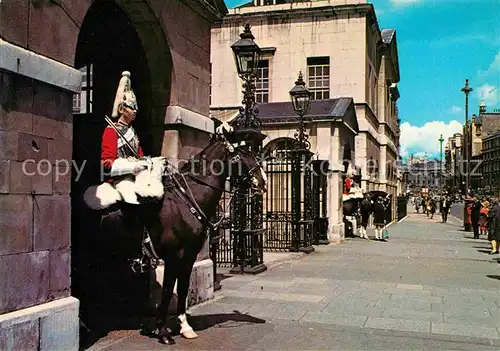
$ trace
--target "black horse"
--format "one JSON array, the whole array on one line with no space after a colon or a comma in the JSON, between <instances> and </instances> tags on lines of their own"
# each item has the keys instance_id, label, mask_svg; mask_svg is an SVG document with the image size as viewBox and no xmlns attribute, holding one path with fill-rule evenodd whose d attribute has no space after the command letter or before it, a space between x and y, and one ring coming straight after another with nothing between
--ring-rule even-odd
<instances>
[{"instance_id":1,"label":"black horse","mask_svg":"<svg viewBox=\"0 0 500 351\"><path fill-rule=\"evenodd\" d=\"M164 177L165 194L160 202L147 204L133 205L136 210L140 209L141 215L149 230L154 247L159 257L165 261L162 296L162 300L157 315L158 339L165 344L175 344L167 327L167 312L173 293L175 281L177 280L177 317L180 324L180 333L187 338L197 338L196 334L187 322L186 311L186 304L191 273L198 254L201 250L207 238L207 218L214 218L228 176L242 178L251 178L254 185L261 191L266 191L266 176L253 154L246 149L229 143L226 138L219 137L180 169L180 174L173 174L174 182L171 177ZM104 218L102 225L125 227L123 222L131 206L123 207ZM195 207L200 211L192 212ZM180 191L180 185L185 189ZM193 195L191 200L189 194Z\"/></svg>"}]
</instances>

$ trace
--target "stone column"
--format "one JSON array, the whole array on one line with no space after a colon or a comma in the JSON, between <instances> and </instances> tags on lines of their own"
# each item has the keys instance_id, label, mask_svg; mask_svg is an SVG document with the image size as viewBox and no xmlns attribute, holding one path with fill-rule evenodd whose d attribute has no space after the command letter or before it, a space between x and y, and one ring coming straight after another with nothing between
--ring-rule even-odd
<instances>
[{"instance_id":1,"label":"stone column","mask_svg":"<svg viewBox=\"0 0 500 351\"><path fill-rule=\"evenodd\" d=\"M387 157L387 145L381 145L379 150L380 154L379 159L379 177L378 182L380 186L379 190L389 192L388 186L387 175L387 163L386 165Z\"/></svg>"},{"instance_id":2,"label":"stone column","mask_svg":"<svg viewBox=\"0 0 500 351\"><path fill-rule=\"evenodd\" d=\"M370 177L367 172L367 146L366 133L360 132L355 138L355 165L361 168L361 174L362 174L360 187L365 191L369 190L368 184L370 179Z\"/></svg>"},{"instance_id":3,"label":"stone column","mask_svg":"<svg viewBox=\"0 0 500 351\"><path fill-rule=\"evenodd\" d=\"M212 120L207 117L180 106L168 106L166 113L165 123L166 127L161 154L167 157L172 164L178 165L180 161L187 160L192 156L197 154L208 145L210 133L214 133L214 125ZM188 300L188 305L193 305L210 299L214 297L214 289L213 264L209 254L209 242L208 239L199 254L191 275L191 279ZM159 284L162 285L163 281L163 266L157 269L156 277ZM156 304L161 297L161 292L157 291L152 291Z\"/></svg>"},{"instance_id":4,"label":"stone column","mask_svg":"<svg viewBox=\"0 0 500 351\"><path fill-rule=\"evenodd\" d=\"M332 123L329 132L329 140L320 140L318 131L318 145L329 145L329 155L328 159L330 164L327 181L328 181L328 204L327 211L329 220L328 227L328 240L333 243L340 243L344 238L344 226L342 212L342 193L343 187L341 173L342 166L341 162L342 158L340 145L341 141L339 127Z\"/></svg>"}]
</instances>

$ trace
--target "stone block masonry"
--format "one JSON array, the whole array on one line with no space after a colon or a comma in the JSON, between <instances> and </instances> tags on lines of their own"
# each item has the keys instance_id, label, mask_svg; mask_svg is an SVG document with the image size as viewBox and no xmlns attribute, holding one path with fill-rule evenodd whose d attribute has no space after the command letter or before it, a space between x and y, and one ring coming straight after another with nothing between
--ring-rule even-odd
<instances>
[{"instance_id":1,"label":"stone block masonry","mask_svg":"<svg viewBox=\"0 0 500 351\"><path fill-rule=\"evenodd\" d=\"M71 165L72 153L72 101L73 91L55 84L59 78L67 82L70 77L77 77L77 70L38 56L40 67L31 67L24 73L14 72L7 62L0 63L0 266L0 350L32 349L43 350L66 349L78 349L78 300L70 296L70 265L71 205L70 201L71 169L61 165ZM0 41L0 56L11 58L16 55L22 67L28 67L23 60L32 54L25 50ZM47 70L53 72L55 77L50 84L35 74Z\"/></svg>"},{"instance_id":2,"label":"stone block masonry","mask_svg":"<svg viewBox=\"0 0 500 351\"><path fill-rule=\"evenodd\" d=\"M56 179L52 165L61 158L71 164L71 140L72 136L71 121L71 110L72 92L57 88L31 78L0 70L0 79L2 86L0 101L0 160L6 167L2 169L0 201L0 227L2 233L0 251L1 268L3 277L10 277L0 282L0 314L32 306L52 300L55 296L64 297L69 296L70 286L69 274L70 200L69 193L70 184L67 179ZM64 268L53 263L58 261Z\"/></svg>"}]
</instances>

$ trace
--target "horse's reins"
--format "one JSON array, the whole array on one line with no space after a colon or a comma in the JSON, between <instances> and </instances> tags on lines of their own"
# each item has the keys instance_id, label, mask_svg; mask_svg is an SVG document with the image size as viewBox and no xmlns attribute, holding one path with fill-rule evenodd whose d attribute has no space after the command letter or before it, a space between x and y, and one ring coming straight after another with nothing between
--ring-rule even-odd
<instances>
[{"instance_id":1,"label":"horse's reins","mask_svg":"<svg viewBox=\"0 0 500 351\"><path fill-rule=\"evenodd\" d=\"M221 223L225 219L223 215L218 222L213 223L204 212L201 208L196 200L186 179L184 174L178 171L174 173L179 175L183 181L185 188L175 176L175 174L171 177L181 194L177 196L179 196L186 204L193 215L199 220L203 223L207 224L212 230L216 230ZM211 185L196 178L194 178L204 185L211 187L209 188L220 190L226 192L231 193L224 189L217 187ZM232 201L232 197L231 195L230 204Z\"/></svg>"},{"instance_id":2,"label":"horse's reins","mask_svg":"<svg viewBox=\"0 0 500 351\"><path fill-rule=\"evenodd\" d=\"M178 171L175 172L171 172L178 174L183 181L185 187L182 186L177 178L173 173L172 177L171 177L174 181L181 193L187 197L187 198L180 196L184 201L189 208L191 213L196 216L198 220L203 221L213 230L216 230L225 218L223 214L220 220L214 223L210 221L208 217L201 208L197 202L193 194L184 174ZM229 191L225 189L215 186L204 181L188 173L187 172L187 176L192 179L199 184L207 186L215 190L231 194L229 204L231 204L234 198L234 191ZM252 175L254 170L260 166L257 165L248 171L247 177Z\"/></svg>"}]
</instances>

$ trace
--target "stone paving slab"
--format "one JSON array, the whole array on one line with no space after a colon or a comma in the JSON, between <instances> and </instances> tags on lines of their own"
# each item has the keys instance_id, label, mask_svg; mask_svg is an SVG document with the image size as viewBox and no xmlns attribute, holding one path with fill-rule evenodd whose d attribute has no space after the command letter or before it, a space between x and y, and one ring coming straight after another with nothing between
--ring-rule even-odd
<instances>
[{"instance_id":1,"label":"stone paving slab","mask_svg":"<svg viewBox=\"0 0 500 351\"><path fill-rule=\"evenodd\" d=\"M340 304L336 305L332 305L330 304L320 311L329 314L347 314L359 316L372 317L381 317L386 310L387 309L375 307L369 306L362 308L357 307L359 306L342 305Z\"/></svg>"},{"instance_id":2,"label":"stone paving slab","mask_svg":"<svg viewBox=\"0 0 500 351\"><path fill-rule=\"evenodd\" d=\"M302 322L309 322L325 324L332 324L348 326L353 326L362 327L365 323L368 317L367 316L363 316L347 314L336 314L325 312L316 312L308 311L301 319Z\"/></svg>"},{"instance_id":3,"label":"stone paving slab","mask_svg":"<svg viewBox=\"0 0 500 351\"><path fill-rule=\"evenodd\" d=\"M377 307L395 309L395 308L404 310L425 311L431 312L431 302L413 300L409 299L407 300L380 300L374 305Z\"/></svg>"},{"instance_id":4,"label":"stone paving slab","mask_svg":"<svg viewBox=\"0 0 500 351\"><path fill-rule=\"evenodd\" d=\"M410 294L391 294L390 296L390 300L393 301L403 301L401 302L409 301L418 302L429 303L433 303L438 304L443 303L443 298L438 296L424 295L420 295L412 293L408 293Z\"/></svg>"},{"instance_id":5,"label":"stone paving slab","mask_svg":"<svg viewBox=\"0 0 500 351\"><path fill-rule=\"evenodd\" d=\"M342 290L337 287L339 286L333 285L322 285L302 283L295 283L289 288L289 292L293 293L304 294L311 294L330 295L334 296L336 291L340 294Z\"/></svg>"},{"instance_id":6,"label":"stone paving slab","mask_svg":"<svg viewBox=\"0 0 500 351\"><path fill-rule=\"evenodd\" d=\"M437 323L432 323L432 333L453 335L470 336L484 338L496 339L500 338L499 334L497 329L492 327L475 326L468 324Z\"/></svg>"},{"instance_id":7,"label":"stone paving slab","mask_svg":"<svg viewBox=\"0 0 500 351\"><path fill-rule=\"evenodd\" d=\"M415 332L431 332L431 322L427 321L406 319L386 318L379 318L369 317L363 327L370 328L389 330L404 331Z\"/></svg>"},{"instance_id":8,"label":"stone paving slab","mask_svg":"<svg viewBox=\"0 0 500 351\"><path fill-rule=\"evenodd\" d=\"M426 311L405 310L394 308L386 308L382 314L382 317L386 318L395 319L407 319L424 321L435 322L445 322L444 318L444 314L440 312Z\"/></svg>"}]
</instances>

